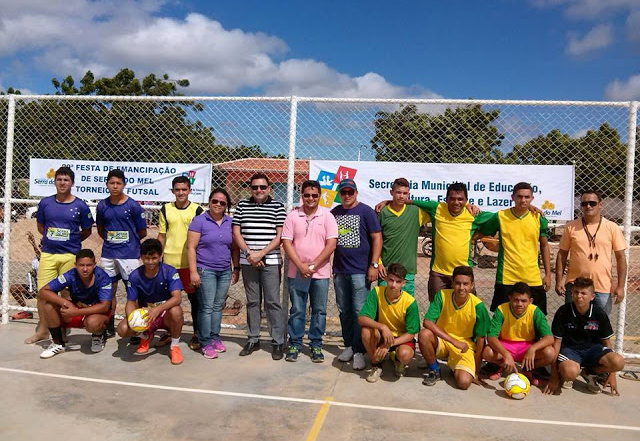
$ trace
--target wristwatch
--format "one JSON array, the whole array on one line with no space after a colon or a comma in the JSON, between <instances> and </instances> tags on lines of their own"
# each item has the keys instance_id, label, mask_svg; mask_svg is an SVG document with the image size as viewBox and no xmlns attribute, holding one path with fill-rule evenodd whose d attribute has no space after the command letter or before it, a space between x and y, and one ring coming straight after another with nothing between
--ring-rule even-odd
<instances>
[{"instance_id":1,"label":"wristwatch","mask_svg":"<svg viewBox=\"0 0 640 441\"><path fill-rule=\"evenodd\" d=\"M379 265L377 262L371 262L370 265L372 267L375 269L378 269Z\"/></svg>"}]
</instances>

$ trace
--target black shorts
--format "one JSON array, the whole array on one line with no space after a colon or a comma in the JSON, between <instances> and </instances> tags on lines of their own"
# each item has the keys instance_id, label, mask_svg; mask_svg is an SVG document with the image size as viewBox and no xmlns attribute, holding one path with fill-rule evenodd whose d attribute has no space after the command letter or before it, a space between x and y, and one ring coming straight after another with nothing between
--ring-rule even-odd
<instances>
[{"instance_id":1,"label":"black shorts","mask_svg":"<svg viewBox=\"0 0 640 441\"><path fill-rule=\"evenodd\" d=\"M509 296L513 290L513 285L495 284L494 293L490 309L491 312L495 311L499 305L509 301ZM543 286L530 286L534 306L538 306L545 316L547 314L547 294Z\"/></svg>"},{"instance_id":2,"label":"black shorts","mask_svg":"<svg viewBox=\"0 0 640 441\"><path fill-rule=\"evenodd\" d=\"M600 344L594 344L593 346L585 348L580 348L562 347L559 352L557 359L558 363L569 360L576 362L582 367L587 368L592 368L598 365L600 359L605 355L613 351L611 349Z\"/></svg>"}]
</instances>

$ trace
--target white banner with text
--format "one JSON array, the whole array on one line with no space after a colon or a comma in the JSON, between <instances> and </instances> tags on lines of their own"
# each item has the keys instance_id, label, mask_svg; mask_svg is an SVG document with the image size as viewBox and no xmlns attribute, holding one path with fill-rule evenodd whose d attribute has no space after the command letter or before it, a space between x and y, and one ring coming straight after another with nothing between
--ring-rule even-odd
<instances>
[{"instance_id":1,"label":"white banner with text","mask_svg":"<svg viewBox=\"0 0 640 441\"><path fill-rule=\"evenodd\" d=\"M329 208L340 203L337 187L340 180L350 178L356 182L358 189L358 200L372 207L381 201L390 199L390 191L394 180L402 176L410 182L410 199L445 201L447 185L455 182L462 182L467 185L470 203L477 205L482 211L496 211L513 206L511 195L514 184L525 181L532 185L534 196L533 204L542 209L549 220L572 220L574 216L574 165L511 165L477 164L415 163L360 161L309 160L309 179L319 180L322 189L321 205Z\"/></svg>"},{"instance_id":2,"label":"white banner with text","mask_svg":"<svg viewBox=\"0 0 640 441\"><path fill-rule=\"evenodd\" d=\"M174 177L185 176L190 180L192 192L190 199L197 203L206 203L211 188L212 164L204 164L129 162L90 161L59 159L46 159L30 158L29 192L30 196L49 196L56 193L54 182L55 172L59 167L68 166L75 174L75 184L72 190L73 194L83 199L98 200L108 197L109 193L106 184L107 173L113 169L119 169L124 172L126 182L125 193L140 202L152 202L171 201L175 199L171 191L171 184Z\"/></svg>"}]
</instances>

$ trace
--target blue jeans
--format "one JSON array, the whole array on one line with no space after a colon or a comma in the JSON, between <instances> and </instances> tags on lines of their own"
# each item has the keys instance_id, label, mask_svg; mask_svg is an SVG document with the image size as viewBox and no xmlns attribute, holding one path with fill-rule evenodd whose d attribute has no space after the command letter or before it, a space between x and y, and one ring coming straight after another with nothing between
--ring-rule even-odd
<instances>
[{"instance_id":1,"label":"blue jeans","mask_svg":"<svg viewBox=\"0 0 640 441\"><path fill-rule=\"evenodd\" d=\"M612 299L610 293L606 293L596 292L592 303L604 310L609 317L612 309ZM567 283L565 286L565 303L571 303L572 301L571 290L574 283Z\"/></svg>"},{"instance_id":2,"label":"blue jeans","mask_svg":"<svg viewBox=\"0 0 640 441\"><path fill-rule=\"evenodd\" d=\"M290 345L300 350L302 346L302 341L305 329L307 299L309 296L312 310L308 334L311 348L321 348L326 326L326 309L329 279L312 279L308 292L296 290L294 286L295 278L288 278L288 285L291 305L288 326Z\"/></svg>"},{"instance_id":3,"label":"blue jeans","mask_svg":"<svg viewBox=\"0 0 640 441\"><path fill-rule=\"evenodd\" d=\"M352 347L355 353L365 353L361 338L361 329L358 323L358 315L366 300L370 286L366 278L366 274L334 274L334 285L336 297L336 301L339 311L339 315L344 343L348 347Z\"/></svg>"},{"instance_id":4,"label":"blue jeans","mask_svg":"<svg viewBox=\"0 0 640 441\"><path fill-rule=\"evenodd\" d=\"M201 284L197 291L199 305L198 316L198 328L197 333L200 344L203 348L214 340L219 338L222 316L222 311L231 281L231 269L221 271L199 268L197 270L201 280Z\"/></svg>"}]
</instances>

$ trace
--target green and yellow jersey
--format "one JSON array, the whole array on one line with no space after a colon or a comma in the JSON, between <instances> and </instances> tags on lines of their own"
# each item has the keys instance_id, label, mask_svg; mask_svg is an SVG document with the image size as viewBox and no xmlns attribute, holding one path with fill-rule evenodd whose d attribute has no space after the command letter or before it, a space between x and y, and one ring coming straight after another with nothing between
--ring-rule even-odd
<instances>
[{"instance_id":1,"label":"green and yellow jersey","mask_svg":"<svg viewBox=\"0 0 640 441\"><path fill-rule=\"evenodd\" d=\"M430 266L431 270L441 274L451 276L455 267L460 266L473 266L472 255L472 238L474 233L483 225L492 219L495 214L488 212L481 212L475 217L465 208L456 216L450 214L446 202L422 201L415 200L413 204L425 210L431 216L433 249Z\"/></svg>"},{"instance_id":2,"label":"green and yellow jersey","mask_svg":"<svg viewBox=\"0 0 640 441\"><path fill-rule=\"evenodd\" d=\"M494 213L492 218L482 225L480 230L483 234L492 235L499 231L499 248L496 277L496 284L512 285L518 282L523 282L530 286L541 286L542 282L538 260L540 237L547 237L548 222L545 217L528 211L522 216L516 216L511 208Z\"/></svg>"},{"instance_id":3,"label":"green and yellow jersey","mask_svg":"<svg viewBox=\"0 0 640 441\"><path fill-rule=\"evenodd\" d=\"M488 336L510 341L521 341L532 342L551 334L549 326L545 316L539 308L533 304L529 304L522 315L518 316L514 313L509 302L505 302L496 309L490 324Z\"/></svg>"},{"instance_id":4,"label":"green and yellow jersey","mask_svg":"<svg viewBox=\"0 0 640 441\"><path fill-rule=\"evenodd\" d=\"M381 258L383 264L387 267L392 263L401 263L407 270L408 274L416 274L417 270L417 251L418 237L420 226L426 224L429 220L429 216L425 211L414 205L404 205L400 211L396 212L388 205L383 208L379 214L379 218L383 239Z\"/></svg>"},{"instance_id":5,"label":"green and yellow jersey","mask_svg":"<svg viewBox=\"0 0 640 441\"><path fill-rule=\"evenodd\" d=\"M420 331L420 321L418 305L414 297L405 291L402 291L400 296L391 303L385 295L386 287L382 286L376 286L370 291L364 304L359 314L361 316L368 317L388 327L395 338L407 333L416 334Z\"/></svg>"},{"instance_id":6,"label":"green and yellow jersey","mask_svg":"<svg viewBox=\"0 0 640 441\"><path fill-rule=\"evenodd\" d=\"M477 337L486 337L489 326L490 320L488 312L485 306L481 300L473 294L469 294L465 303L461 306L457 306L454 300L454 293L453 289L443 289L437 292L424 318L434 323L441 330L457 340L464 341L468 344L470 349L475 350L475 341Z\"/></svg>"}]
</instances>

